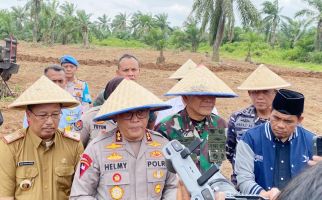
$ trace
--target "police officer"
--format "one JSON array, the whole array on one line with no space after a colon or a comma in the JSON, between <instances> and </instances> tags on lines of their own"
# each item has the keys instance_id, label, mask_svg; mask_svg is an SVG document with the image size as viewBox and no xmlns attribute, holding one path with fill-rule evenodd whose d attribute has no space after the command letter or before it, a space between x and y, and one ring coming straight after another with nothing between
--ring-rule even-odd
<instances>
[{"instance_id":1,"label":"police officer","mask_svg":"<svg viewBox=\"0 0 322 200\"><path fill-rule=\"evenodd\" d=\"M88 143L94 139L97 135L101 133L103 134L108 132L112 130L116 127L115 122L112 120L100 121L93 121L94 118L99 111L101 106L95 106L86 112L82 115L81 120L82 127L77 131L80 135L82 143L83 143L84 147L86 147ZM115 77L107 83L103 94L103 98L106 100L116 88L119 84L124 78L122 77Z\"/></svg>"},{"instance_id":2,"label":"police officer","mask_svg":"<svg viewBox=\"0 0 322 200\"><path fill-rule=\"evenodd\" d=\"M229 120L228 126L226 146L226 156L231 163L234 170L234 162L236 151L236 145L243 135L247 130L263 123L267 122L271 113L272 109L272 103L276 93L276 89L290 86L290 84L284 80L279 76L265 66L261 64L254 72L250 74L246 80L237 88L243 90L247 90L252 104L248 107L232 114ZM237 184L236 176L234 172L231 177L231 179L234 184Z\"/></svg>"},{"instance_id":3,"label":"police officer","mask_svg":"<svg viewBox=\"0 0 322 200\"><path fill-rule=\"evenodd\" d=\"M26 111L29 123L29 127L7 135L2 136L0 143L0 156L2 160L0 163L0 199L35 200L61 200L68 199L70 192L74 170L79 160L80 155L83 151L83 147L76 135L68 135L58 130L58 125L62 108L79 105L78 101L74 99L71 95L44 76L42 76L10 105L9 108L22 109Z\"/></svg>"},{"instance_id":4,"label":"police officer","mask_svg":"<svg viewBox=\"0 0 322 200\"><path fill-rule=\"evenodd\" d=\"M76 72L79 66L79 64L77 60L73 57L69 55L65 55L60 58L60 60L61 66L65 69L66 77L67 82L66 89L70 94L80 102L83 107L84 110L87 110L89 108L89 104L92 102L87 82L81 80L76 78Z\"/></svg>"},{"instance_id":5,"label":"police officer","mask_svg":"<svg viewBox=\"0 0 322 200\"><path fill-rule=\"evenodd\" d=\"M147 129L149 110L160 110L172 107L165 104L153 94L138 84L131 80L124 79L102 106L95 120L97 121L114 119L117 123L117 128L108 133L101 134L90 143L82 156L74 178L71 195L70 199L99 199L110 200L129 199L133 200L168 199L176 199L176 194L177 180L176 175L166 170L165 159L162 153L162 149L167 140L158 133Z\"/></svg>"}]
</instances>

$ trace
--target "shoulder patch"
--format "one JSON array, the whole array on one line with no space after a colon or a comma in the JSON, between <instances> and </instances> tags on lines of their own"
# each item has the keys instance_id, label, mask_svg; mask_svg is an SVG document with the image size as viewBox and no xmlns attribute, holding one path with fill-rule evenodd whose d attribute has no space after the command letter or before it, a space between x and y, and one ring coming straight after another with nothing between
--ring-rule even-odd
<instances>
[{"instance_id":1,"label":"shoulder patch","mask_svg":"<svg viewBox=\"0 0 322 200\"><path fill-rule=\"evenodd\" d=\"M21 129L13 133L6 135L2 135L2 140L7 144L9 144L19 139L24 137L25 135L23 130Z\"/></svg>"},{"instance_id":2,"label":"shoulder patch","mask_svg":"<svg viewBox=\"0 0 322 200\"><path fill-rule=\"evenodd\" d=\"M153 131L149 130L149 134L150 133L157 136L164 138L164 136L160 133L156 131Z\"/></svg>"},{"instance_id":3,"label":"shoulder patch","mask_svg":"<svg viewBox=\"0 0 322 200\"><path fill-rule=\"evenodd\" d=\"M63 132L63 136L70 139L77 141L80 141L80 134L76 132L72 132L74 131L66 132L67 131Z\"/></svg>"}]
</instances>

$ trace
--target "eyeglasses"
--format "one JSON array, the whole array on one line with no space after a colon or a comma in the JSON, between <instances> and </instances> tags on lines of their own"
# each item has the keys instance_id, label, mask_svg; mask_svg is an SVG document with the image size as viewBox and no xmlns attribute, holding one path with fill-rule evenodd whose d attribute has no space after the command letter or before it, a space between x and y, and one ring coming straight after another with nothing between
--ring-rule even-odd
<instances>
[{"instance_id":1,"label":"eyeglasses","mask_svg":"<svg viewBox=\"0 0 322 200\"><path fill-rule=\"evenodd\" d=\"M138 119L143 119L147 117L149 113L149 110L137 110L139 111L129 112L123 113L119 115L120 117L121 118L125 120L130 120L132 119L134 114L135 114Z\"/></svg>"},{"instance_id":2,"label":"eyeglasses","mask_svg":"<svg viewBox=\"0 0 322 200\"><path fill-rule=\"evenodd\" d=\"M60 111L59 113L45 114L36 114L30 110L29 111L39 120L44 121L48 120L49 116L50 117L55 120L56 120L60 119L61 115Z\"/></svg>"}]
</instances>

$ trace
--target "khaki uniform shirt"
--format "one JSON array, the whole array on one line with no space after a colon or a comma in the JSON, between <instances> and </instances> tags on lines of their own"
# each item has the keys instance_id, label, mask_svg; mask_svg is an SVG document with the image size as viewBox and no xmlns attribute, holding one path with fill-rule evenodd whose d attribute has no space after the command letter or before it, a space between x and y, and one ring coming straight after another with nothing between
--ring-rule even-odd
<instances>
[{"instance_id":1,"label":"khaki uniform shirt","mask_svg":"<svg viewBox=\"0 0 322 200\"><path fill-rule=\"evenodd\" d=\"M0 166L0 175L1 179L0 184L0 197L13 197L17 200L61 200L68 199L70 192L74 170L79 160L79 157L83 151L83 147L82 144L74 139L68 138L62 132L57 131L53 140L53 144L47 148L42 144L42 139L37 136L28 129L22 129L14 133L4 136L0 142L0 155L1 159Z\"/></svg>"},{"instance_id":2,"label":"khaki uniform shirt","mask_svg":"<svg viewBox=\"0 0 322 200\"><path fill-rule=\"evenodd\" d=\"M98 106L92 108L83 114L81 118L82 128L81 126L77 132L81 135L80 136L81 140L84 146L85 147L96 137L100 134L104 134L116 128L116 124L111 120L94 122L93 120L100 108L100 106Z\"/></svg>"},{"instance_id":3,"label":"khaki uniform shirt","mask_svg":"<svg viewBox=\"0 0 322 200\"><path fill-rule=\"evenodd\" d=\"M79 199L86 200L92 200L96 199L103 200L152 200L167 199L172 200L176 199L177 187L177 179L176 174L168 172L165 163L165 159L161 151L163 147L168 141L159 134L152 131L147 132L142 141L137 158L133 151L130 144L124 139L119 131L113 130L107 134L101 135L96 138L89 144L81 158L80 164L75 174L71 194L71 200Z\"/></svg>"}]
</instances>

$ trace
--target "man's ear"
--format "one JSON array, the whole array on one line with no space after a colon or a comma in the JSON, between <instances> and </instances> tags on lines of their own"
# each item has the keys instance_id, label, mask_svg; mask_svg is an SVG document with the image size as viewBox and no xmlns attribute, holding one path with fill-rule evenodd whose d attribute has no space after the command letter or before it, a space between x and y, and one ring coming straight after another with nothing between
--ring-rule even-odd
<instances>
[{"instance_id":1,"label":"man's ear","mask_svg":"<svg viewBox=\"0 0 322 200\"><path fill-rule=\"evenodd\" d=\"M182 100L185 105L186 105L188 101L188 97L186 96L182 96Z\"/></svg>"},{"instance_id":2,"label":"man's ear","mask_svg":"<svg viewBox=\"0 0 322 200\"><path fill-rule=\"evenodd\" d=\"M302 123L302 122L304 118L302 114L298 119L298 122L299 124Z\"/></svg>"}]
</instances>

